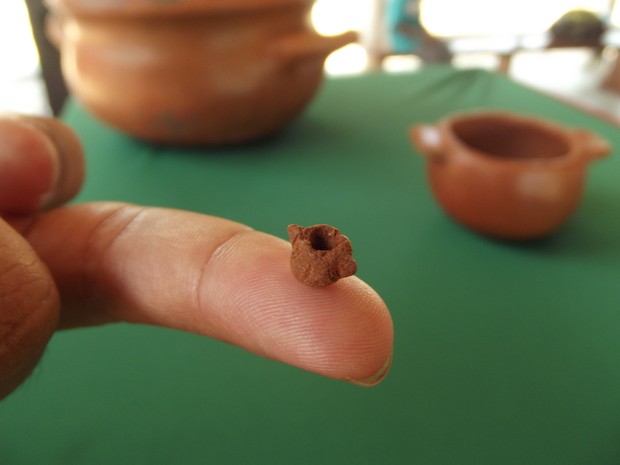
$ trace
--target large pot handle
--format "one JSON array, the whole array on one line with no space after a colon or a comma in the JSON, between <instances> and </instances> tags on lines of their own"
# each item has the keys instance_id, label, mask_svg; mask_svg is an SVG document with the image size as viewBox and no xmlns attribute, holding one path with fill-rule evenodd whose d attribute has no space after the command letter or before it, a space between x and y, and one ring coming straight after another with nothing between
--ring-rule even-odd
<instances>
[{"instance_id":1,"label":"large pot handle","mask_svg":"<svg viewBox=\"0 0 620 465\"><path fill-rule=\"evenodd\" d=\"M432 161L444 161L446 157L440 129L436 126L428 125L418 125L412 127L410 131L410 137L414 146L420 151L421 155L425 156Z\"/></svg>"},{"instance_id":2,"label":"large pot handle","mask_svg":"<svg viewBox=\"0 0 620 465\"><path fill-rule=\"evenodd\" d=\"M348 44L358 40L358 34L352 30L347 32L333 36L323 36L313 33L305 32L297 33L279 38L275 42L270 45L270 51L282 59L289 60L295 60L310 57L325 57L334 51Z\"/></svg>"},{"instance_id":3,"label":"large pot handle","mask_svg":"<svg viewBox=\"0 0 620 465\"><path fill-rule=\"evenodd\" d=\"M611 146L609 142L586 129L579 128L572 131L574 138L578 144L580 144L584 151L585 156L591 159L598 159L606 157L611 151Z\"/></svg>"}]
</instances>

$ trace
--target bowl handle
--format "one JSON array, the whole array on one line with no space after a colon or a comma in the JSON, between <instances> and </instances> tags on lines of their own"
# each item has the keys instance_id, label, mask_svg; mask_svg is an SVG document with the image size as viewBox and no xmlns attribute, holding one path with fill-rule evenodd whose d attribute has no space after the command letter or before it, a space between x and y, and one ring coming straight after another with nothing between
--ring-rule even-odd
<instances>
[{"instance_id":1,"label":"bowl handle","mask_svg":"<svg viewBox=\"0 0 620 465\"><path fill-rule=\"evenodd\" d=\"M444 161L446 158L440 129L438 127L430 125L420 125L416 126L413 126L410 131L410 137L413 144L421 153L421 155L425 156L432 161Z\"/></svg>"},{"instance_id":2,"label":"bowl handle","mask_svg":"<svg viewBox=\"0 0 620 465\"><path fill-rule=\"evenodd\" d=\"M279 38L269 46L271 52L275 54L280 58L290 61L311 57L320 57L324 58L334 51L348 44L358 40L358 34L352 30L347 32L333 36L322 36L314 33L304 32L293 34Z\"/></svg>"},{"instance_id":3,"label":"bowl handle","mask_svg":"<svg viewBox=\"0 0 620 465\"><path fill-rule=\"evenodd\" d=\"M598 159L606 157L611 151L611 146L609 142L597 135L585 129L580 128L573 130L573 136L578 143L583 147L584 155L591 159Z\"/></svg>"}]
</instances>

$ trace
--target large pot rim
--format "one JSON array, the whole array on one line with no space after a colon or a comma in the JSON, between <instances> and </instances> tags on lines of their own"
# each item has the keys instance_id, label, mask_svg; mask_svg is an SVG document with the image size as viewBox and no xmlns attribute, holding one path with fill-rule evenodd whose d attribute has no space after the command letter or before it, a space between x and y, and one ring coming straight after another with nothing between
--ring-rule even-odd
<instances>
[{"instance_id":1,"label":"large pot rim","mask_svg":"<svg viewBox=\"0 0 620 465\"><path fill-rule=\"evenodd\" d=\"M187 15L201 13L219 14L224 13L237 13L275 8L298 7L307 7L314 3L314 0L43 0L51 11L64 13L74 16L98 16L143 17L147 16L162 17L174 15Z\"/></svg>"}]
</instances>

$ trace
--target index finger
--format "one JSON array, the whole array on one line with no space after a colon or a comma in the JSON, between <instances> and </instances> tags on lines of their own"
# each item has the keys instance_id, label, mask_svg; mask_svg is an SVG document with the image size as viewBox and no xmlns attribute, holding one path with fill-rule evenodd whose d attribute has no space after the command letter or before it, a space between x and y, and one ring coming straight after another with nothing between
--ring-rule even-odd
<instances>
[{"instance_id":1,"label":"index finger","mask_svg":"<svg viewBox=\"0 0 620 465\"><path fill-rule=\"evenodd\" d=\"M325 288L317 289L302 285L293 276L289 268L290 246L288 242L225 219L175 210L147 208L123 204L98 203L70 206L43 214L28 225L20 224L25 236L49 267L60 289L63 303L61 322L66 326L122 321L160 325L198 333L231 343L258 354L327 376L368 385L377 384L390 368L393 340L392 320L383 301L370 287L355 277L347 278Z\"/></svg>"}]
</instances>

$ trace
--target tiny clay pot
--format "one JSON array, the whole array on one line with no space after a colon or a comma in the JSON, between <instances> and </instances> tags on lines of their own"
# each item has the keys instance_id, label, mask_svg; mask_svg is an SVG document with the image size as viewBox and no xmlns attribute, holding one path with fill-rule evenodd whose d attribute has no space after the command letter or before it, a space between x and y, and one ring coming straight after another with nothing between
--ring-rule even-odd
<instances>
[{"instance_id":1,"label":"tiny clay pot","mask_svg":"<svg viewBox=\"0 0 620 465\"><path fill-rule=\"evenodd\" d=\"M167 144L223 145L247 142L276 133L302 112L314 96L322 81L324 60L330 52L358 39L354 32L328 37L320 36L311 27L307 17L315 0L45 0L52 13L47 29L48 34L60 49L63 73L72 92L90 112L111 125L140 139Z\"/></svg>"},{"instance_id":2,"label":"tiny clay pot","mask_svg":"<svg viewBox=\"0 0 620 465\"><path fill-rule=\"evenodd\" d=\"M357 265L353 257L353 251L349 239L336 228L326 224L319 224L305 228L299 225L291 224L287 229L292 246L292 250L290 262L291 270L296 279L302 283L314 287L323 287L334 283L340 279L353 275L357 270Z\"/></svg>"},{"instance_id":3,"label":"tiny clay pot","mask_svg":"<svg viewBox=\"0 0 620 465\"><path fill-rule=\"evenodd\" d=\"M609 144L598 136L583 129L571 129L544 119L498 111L456 113L433 125L418 125L411 129L412 142L427 160L427 174L434 197L445 212L462 224L483 234L502 239L515 240L535 239L548 235L564 224L579 204L582 197L588 164L607 155L610 150Z\"/></svg>"}]
</instances>

